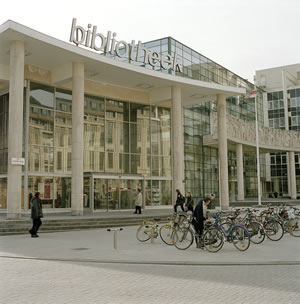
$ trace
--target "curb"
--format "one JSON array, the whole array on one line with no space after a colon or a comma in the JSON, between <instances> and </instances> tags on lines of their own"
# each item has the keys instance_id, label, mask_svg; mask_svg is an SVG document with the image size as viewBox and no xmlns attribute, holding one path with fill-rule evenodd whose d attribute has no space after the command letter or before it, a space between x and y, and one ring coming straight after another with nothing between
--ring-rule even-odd
<instances>
[{"instance_id":1,"label":"curb","mask_svg":"<svg viewBox=\"0 0 300 304\"><path fill-rule=\"evenodd\" d=\"M140 265L154 265L177 266L294 266L300 266L300 261L280 261L244 262L200 262L178 261L138 261L120 260L98 259L100 260L90 259L77 259L69 258L71 259L63 258L49 258L45 257L45 258L34 257L12 256L0 255L0 258L8 259L31 260L46 261L65 262L86 263L109 264L117 264Z\"/></svg>"}]
</instances>

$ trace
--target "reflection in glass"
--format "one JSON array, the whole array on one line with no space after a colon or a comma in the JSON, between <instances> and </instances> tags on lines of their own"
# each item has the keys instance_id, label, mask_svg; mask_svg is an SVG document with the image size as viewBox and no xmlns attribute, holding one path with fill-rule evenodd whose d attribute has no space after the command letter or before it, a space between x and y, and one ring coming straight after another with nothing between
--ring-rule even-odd
<instances>
[{"instance_id":1,"label":"reflection in glass","mask_svg":"<svg viewBox=\"0 0 300 304\"><path fill-rule=\"evenodd\" d=\"M55 95L56 103L56 110L64 112L72 112L72 92L70 91L65 90L61 89L56 89Z\"/></svg>"},{"instance_id":2,"label":"reflection in glass","mask_svg":"<svg viewBox=\"0 0 300 304\"><path fill-rule=\"evenodd\" d=\"M54 149L50 147L44 146L30 145L29 148L29 171L32 172L42 173L43 172L53 172L54 166Z\"/></svg>"},{"instance_id":3,"label":"reflection in glass","mask_svg":"<svg viewBox=\"0 0 300 304\"><path fill-rule=\"evenodd\" d=\"M31 106L35 106L49 108L53 108L54 106L54 89L55 88L44 85L31 82L30 85L30 104Z\"/></svg>"},{"instance_id":4,"label":"reflection in glass","mask_svg":"<svg viewBox=\"0 0 300 304\"><path fill-rule=\"evenodd\" d=\"M109 119L117 120L122 121L129 121L129 103L125 102L118 101L112 100L107 100L106 103L106 118Z\"/></svg>"},{"instance_id":5,"label":"reflection in glass","mask_svg":"<svg viewBox=\"0 0 300 304\"><path fill-rule=\"evenodd\" d=\"M108 191L107 186L107 180L101 179L95 179L94 182L94 209L97 210L101 209L102 210L107 210L109 200L112 198Z\"/></svg>"},{"instance_id":6,"label":"reflection in glass","mask_svg":"<svg viewBox=\"0 0 300 304\"><path fill-rule=\"evenodd\" d=\"M8 150L6 149L2 150L0 150L0 174L3 174L7 173L8 154Z\"/></svg>"},{"instance_id":7,"label":"reflection in glass","mask_svg":"<svg viewBox=\"0 0 300 304\"><path fill-rule=\"evenodd\" d=\"M129 152L129 124L127 123L123 123L111 121L107 121L106 124L106 140L105 145L106 151L117 152Z\"/></svg>"},{"instance_id":8,"label":"reflection in glass","mask_svg":"<svg viewBox=\"0 0 300 304\"><path fill-rule=\"evenodd\" d=\"M104 118L105 114L105 102L103 98L99 97L89 96L85 95L84 100L85 100L84 104L85 103L84 107L85 119L91 121L99 121L99 119Z\"/></svg>"},{"instance_id":9,"label":"reflection in glass","mask_svg":"<svg viewBox=\"0 0 300 304\"><path fill-rule=\"evenodd\" d=\"M28 181L28 193L34 195L34 193L39 192L40 192L40 196L42 203L43 208L53 208L54 194L53 182L53 178L51 177L33 176L29 176Z\"/></svg>"},{"instance_id":10,"label":"reflection in glass","mask_svg":"<svg viewBox=\"0 0 300 304\"><path fill-rule=\"evenodd\" d=\"M29 144L36 144L49 146L53 146L53 141L54 119L54 112L47 109L36 108L34 107L30 107L30 121L29 140Z\"/></svg>"},{"instance_id":11,"label":"reflection in glass","mask_svg":"<svg viewBox=\"0 0 300 304\"><path fill-rule=\"evenodd\" d=\"M54 200L55 208L71 208L71 178L63 177L55 177L56 188L56 191L54 195Z\"/></svg>"},{"instance_id":12,"label":"reflection in glass","mask_svg":"<svg viewBox=\"0 0 300 304\"><path fill-rule=\"evenodd\" d=\"M150 106L148 105L139 104L131 103L130 106L130 122L136 122L134 123L141 122L146 119L149 119L150 111Z\"/></svg>"},{"instance_id":13,"label":"reflection in glass","mask_svg":"<svg viewBox=\"0 0 300 304\"><path fill-rule=\"evenodd\" d=\"M6 209L7 203L7 178L0 178L0 209Z\"/></svg>"}]
</instances>

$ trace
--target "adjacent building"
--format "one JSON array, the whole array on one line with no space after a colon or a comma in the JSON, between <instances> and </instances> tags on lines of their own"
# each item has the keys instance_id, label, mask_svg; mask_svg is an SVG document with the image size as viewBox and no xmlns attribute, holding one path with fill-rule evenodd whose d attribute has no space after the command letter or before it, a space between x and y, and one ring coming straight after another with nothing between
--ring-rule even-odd
<instances>
[{"instance_id":1,"label":"adjacent building","mask_svg":"<svg viewBox=\"0 0 300 304\"><path fill-rule=\"evenodd\" d=\"M284 66L256 71L256 82L259 87L264 90L263 96L264 104L264 125L270 128L286 130L300 131L300 64L295 64ZM284 197L291 197L300 196L300 157L299 153L289 152L278 152L269 154L266 157L267 166L266 179L268 192L274 195L274 193ZM296 175L296 183L292 182L295 179L289 177Z\"/></svg>"}]
</instances>

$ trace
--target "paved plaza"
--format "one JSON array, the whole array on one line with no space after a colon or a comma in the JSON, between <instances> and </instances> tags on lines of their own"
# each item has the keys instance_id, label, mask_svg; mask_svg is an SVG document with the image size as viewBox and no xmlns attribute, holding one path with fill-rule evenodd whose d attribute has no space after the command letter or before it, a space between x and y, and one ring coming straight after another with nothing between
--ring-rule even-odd
<instances>
[{"instance_id":1,"label":"paved plaza","mask_svg":"<svg viewBox=\"0 0 300 304\"><path fill-rule=\"evenodd\" d=\"M300 303L300 240L287 235L279 242L265 241L260 245L251 245L247 252L238 252L232 245L226 243L220 252L212 253L192 247L184 251L165 245L159 238L153 242L139 243L135 236L137 227L125 227L123 231L118 233L118 250L113 249L112 233L102 229L54 233L41 233L40 238L32 239L29 235L4 236L0 237L1 303L17 304L34 303L82 303L86 304L93 303L219 303Z\"/></svg>"}]
</instances>

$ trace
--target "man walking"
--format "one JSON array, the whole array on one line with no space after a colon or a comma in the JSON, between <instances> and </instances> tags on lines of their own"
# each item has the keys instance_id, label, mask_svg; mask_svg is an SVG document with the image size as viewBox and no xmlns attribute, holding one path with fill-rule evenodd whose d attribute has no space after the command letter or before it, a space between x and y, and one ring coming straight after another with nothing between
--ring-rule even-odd
<instances>
[{"instance_id":1,"label":"man walking","mask_svg":"<svg viewBox=\"0 0 300 304\"><path fill-rule=\"evenodd\" d=\"M36 238L40 236L37 235L38 230L42 223L41 219L43 216L42 208L42 204L40 198L40 193L36 191L34 199L32 200L31 207L31 216L33 223L32 229L28 231L30 233L32 238Z\"/></svg>"}]
</instances>

